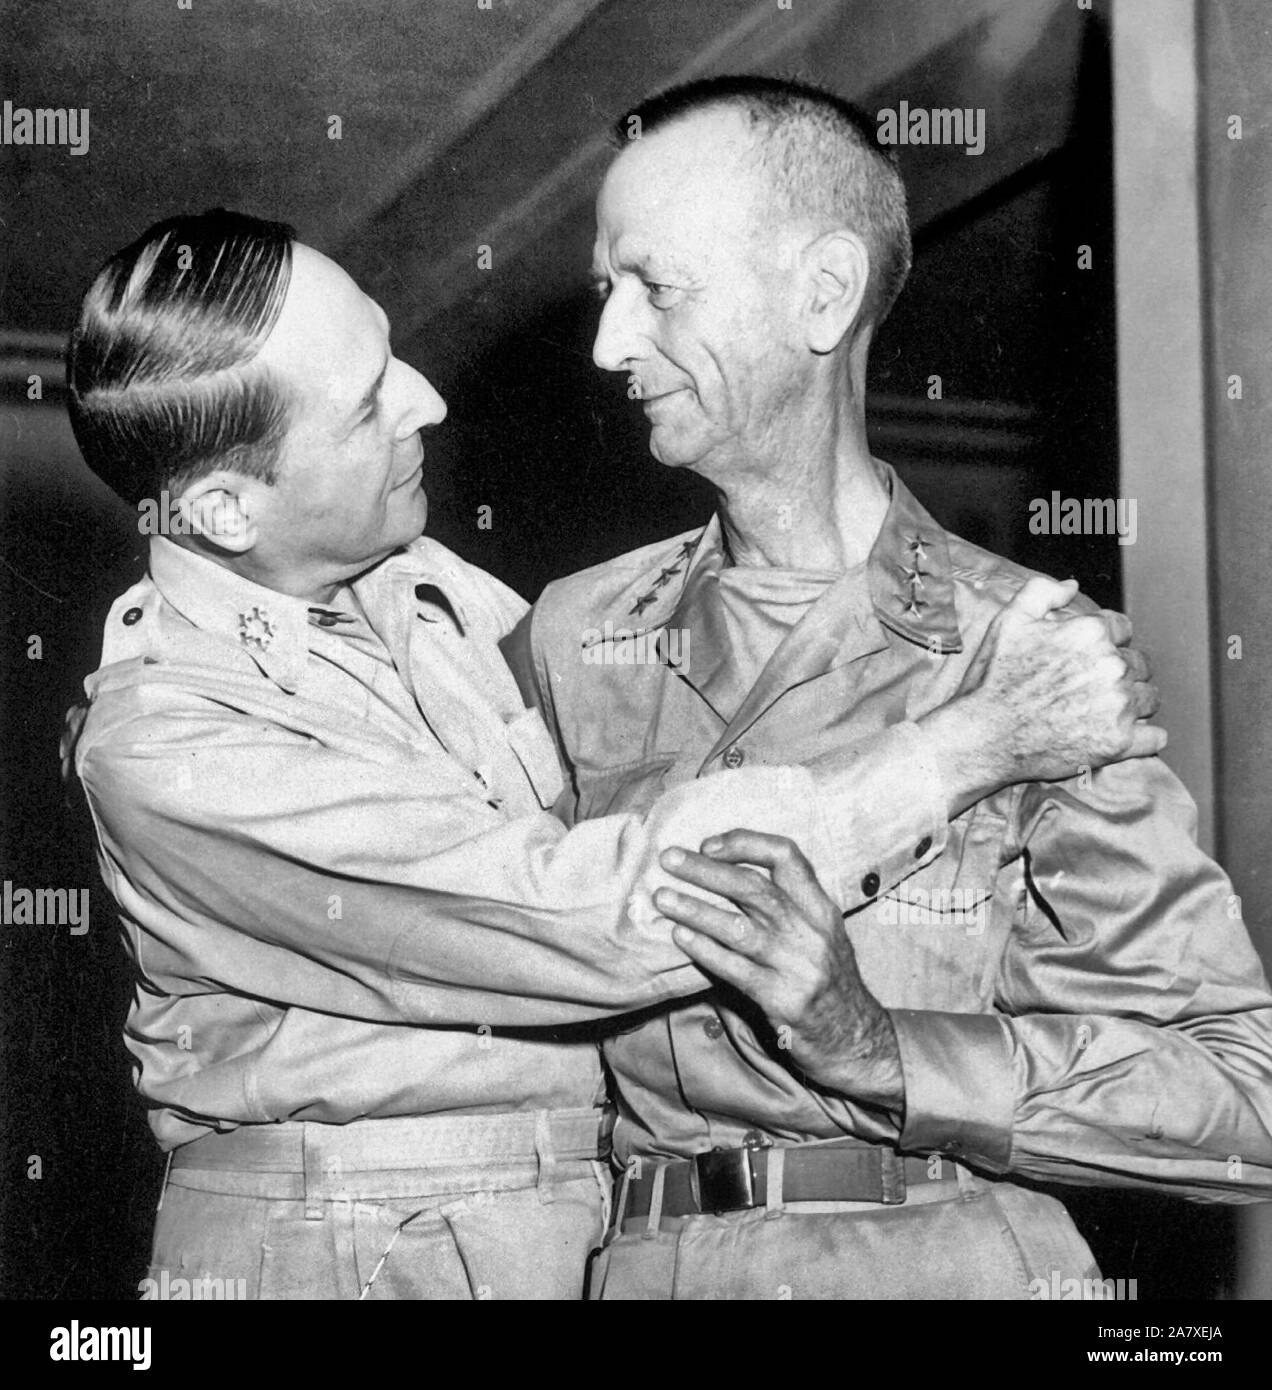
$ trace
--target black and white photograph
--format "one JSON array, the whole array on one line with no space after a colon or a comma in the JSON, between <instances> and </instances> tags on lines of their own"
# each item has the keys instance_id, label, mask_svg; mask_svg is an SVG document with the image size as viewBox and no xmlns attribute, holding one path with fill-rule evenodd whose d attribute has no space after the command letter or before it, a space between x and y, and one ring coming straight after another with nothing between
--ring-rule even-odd
<instances>
[{"instance_id":1,"label":"black and white photograph","mask_svg":"<svg viewBox=\"0 0 1272 1390\"><path fill-rule=\"evenodd\" d=\"M270 1326L354 1335L358 1315L298 1309L281 1324L195 1302L867 1302L894 1351L970 1314L963 1336L982 1339L999 1302L1084 1304L1019 1320L1068 1366L1237 1360L1239 1305L1272 1298L1272 145L1272 6L1265 0L0 0L0 729L1 1289L35 1367L82 1360L175 1374L193 1336Z\"/></svg>"}]
</instances>

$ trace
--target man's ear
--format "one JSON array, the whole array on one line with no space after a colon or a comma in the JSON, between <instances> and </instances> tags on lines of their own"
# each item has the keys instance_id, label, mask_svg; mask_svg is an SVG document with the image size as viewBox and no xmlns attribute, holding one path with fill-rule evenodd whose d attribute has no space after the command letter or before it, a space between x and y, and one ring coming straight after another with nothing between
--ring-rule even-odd
<instances>
[{"instance_id":1,"label":"man's ear","mask_svg":"<svg viewBox=\"0 0 1272 1390\"><path fill-rule=\"evenodd\" d=\"M805 304L805 329L808 347L814 352L824 354L834 351L846 337L850 338L859 320L869 281L870 265L869 251L862 238L847 230L836 230L819 236L805 248L802 259L807 289Z\"/></svg>"},{"instance_id":2,"label":"man's ear","mask_svg":"<svg viewBox=\"0 0 1272 1390\"><path fill-rule=\"evenodd\" d=\"M255 546L258 538L258 490L263 485L254 480L235 473L218 471L195 480L183 489L176 503L186 533L203 537L205 543L232 554L245 554Z\"/></svg>"}]
</instances>

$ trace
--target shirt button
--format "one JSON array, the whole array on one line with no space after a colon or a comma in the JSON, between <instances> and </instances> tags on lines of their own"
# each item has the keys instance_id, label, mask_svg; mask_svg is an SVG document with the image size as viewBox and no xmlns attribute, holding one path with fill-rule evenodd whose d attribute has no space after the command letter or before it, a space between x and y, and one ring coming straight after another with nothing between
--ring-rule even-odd
<instances>
[{"instance_id":1,"label":"shirt button","mask_svg":"<svg viewBox=\"0 0 1272 1390\"><path fill-rule=\"evenodd\" d=\"M739 745L732 745L723 756L723 763L725 767L732 769L742 766L745 760L744 750Z\"/></svg>"},{"instance_id":2,"label":"shirt button","mask_svg":"<svg viewBox=\"0 0 1272 1390\"><path fill-rule=\"evenodd\" d=\"M930 850L932 846L932 840L930 836L924 836L917 845L915 849L915 859L922 859Z\"/></svg>"},{"instance_id":3,"label":"shirt button","mask_svg":"<svg viewBox=\"0 0 1272 1390\"><path fill-rule=\"evenodd\" d=\"M865 874L861 882L861 892L868 898L873 898L879 893L881 879L875 871Z\"/></svg>"},{"instance_id":4,"label":"shirt button","mask_svg":"<svg viewBox=\"0 0 1272 1390\"><path fill-rule=\"evenodd\" d=\"M122 621L124 625L131 626L140 621L143 615L142 609L136 607L132 607L123 614Z\"/></svg>"},{"instance_id":5,"label":"shirt button","mask_svg":"<svg viewBox=\"0 0 1272 1390\"><path fill-rule=\"evenodd\" d=\"M703 1022L703 1030L706 1036L712 1040L717 1040L722 1036L725 1030L722 1022L717 1016L712 1015Z\"/></svg>"}]
</instances>

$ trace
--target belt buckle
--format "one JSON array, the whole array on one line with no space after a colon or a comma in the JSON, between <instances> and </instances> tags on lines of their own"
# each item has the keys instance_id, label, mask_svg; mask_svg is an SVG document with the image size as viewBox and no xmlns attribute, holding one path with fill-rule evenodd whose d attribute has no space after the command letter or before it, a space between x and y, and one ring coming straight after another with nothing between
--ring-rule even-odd
<instances>
[{"instance_id":1,"label":"belt buckle","mask_svg":"<svg viewBox=\"0 0 1272 1390\"><path fill-rule=\"evenodd\" d=\"M768 1147L755 1131L745 1135L743 1147L734 1149L716 1149L695 1155L692 1159L697 1201L701 1212L715 1214L756 1208L760 1204L756 1197L757 1181L754 1155L759 1148Z\"/></svg>"}]
</instances>

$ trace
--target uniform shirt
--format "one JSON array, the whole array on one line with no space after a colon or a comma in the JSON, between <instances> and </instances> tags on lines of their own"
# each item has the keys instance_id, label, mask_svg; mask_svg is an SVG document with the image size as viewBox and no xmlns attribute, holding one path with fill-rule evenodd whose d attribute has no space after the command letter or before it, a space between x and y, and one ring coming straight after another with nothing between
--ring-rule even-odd
<instances>
[{"instance_id":1,"label":"uniform shirt","mask_svg":"<svg viewBox=\"0 0 1272 1390\"><path fill-rule=\"evenodd\" d=\"M826 762L815 778L803 768L741 770L716 785L675 791L645 815L619 815L567 832L549 808L563 786L555 751L538 713L527 709L497 644L526 610L508 588L426 538L395 554L324 606L265 589L164 538L154 539L148 576L116 601L106 624L101 669L84 683L91 705L79 728L74 757L96 823L102 873L116 900L139 980L124 1034L155 1131L164 1148L237 1124L589 1106L601 1095L599 1055L582 1033L592 1021L704 987L651 905L651 889L668 878L652 861L668 844L692 844L742 818L805 842L826 873L861 872L880 845L942 842L943 794L927 785L922 739L911 725ZM900 775L915 779L915 796L887 824L857 813Z\"/></svg>"},{"instance_id":2,"label":"uniform shirt","mask_svg":"<svg viewBox=\"0 0 1272 1390\"><path fill-rule=\"evenodd\" d=\"M938 859L913 862L901 883L872 872L838 898L866 985L893 1014L906 1089L903 1128L870 1106L806 1085L754 1008L726 989L654 1009L604 1044L621 1099L617 1152L679 1156L739 1144L751 1129L787 1143L849 1135L963 1157L988 1170L1080 1183L1159 1184L1195 1197L1265 1198L1272 1184L1272 999L1227 878L1195 845L1195 806L1161 760L1131 760L1061 783L1015 785L959 816ZM740 703L722 708L708 696L733 658L718 588L726 566L718 517L704 531L643 549L548 586L515 643L568 766L567 820L644 808L670 788L735 767L793 763L930 711L953 696L988 626L1029 573L943 531L888 469L891 505L866 567L831 583L784 638ZM693 659L682 669L578 661L580 631L614 642L625 632L676 634ZM900 782L883 792L874 810L887 817L912 790Z\"/></svg>"}]
</instances>

